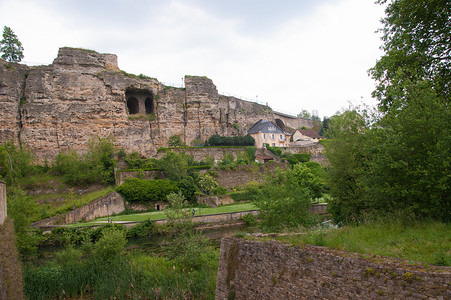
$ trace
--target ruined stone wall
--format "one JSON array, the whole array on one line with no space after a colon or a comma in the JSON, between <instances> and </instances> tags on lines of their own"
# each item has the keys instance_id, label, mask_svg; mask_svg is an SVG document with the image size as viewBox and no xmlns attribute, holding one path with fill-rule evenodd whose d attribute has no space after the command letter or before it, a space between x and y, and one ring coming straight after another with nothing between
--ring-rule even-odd
<instances>
[{"instance_id":1,"label":"ruined stone wall","mask_svg":"<svg viewBox=\"0 0 451 300\"><path fill-rule=\"evenodd\" d=\"M264 119L280 123L293 128L304 126L311 127L311 121L295 118L273 112L269 107L235 98L219 95L213 81L205 77L185 76L185 88L175 88L162 85L157 79L135 76L119 70L116 56L112 54L102 54L90 50L70 48L60 48L58 56L51 65L30 67L0 60L0 143L12 140L29 147L41 161L53 159L59 151L74 149L80 153L86 151L88 141L94 137L113 136L115 145L129 153L135 151L147 157L155 155L157 147L168 147L168 138L173 135L180 135L185 143L190 146L194 140L203 141L215 133L228 136L245 135L250 127L260 119ZM129 114L126 93L152 95L154 112L147 114ZM141 113L145 111L142 107L138 110Z\"/></svg>"},{"instance_id":2,"label":"ruined stone wall","mask_svg":"<svg viewBox=\"0 0 451 300\"><path fill-rule=\"evenodd\" d=\"M409 263L382 257L366 258L361 255L314 246L307 245L301 248L288 246L272 241L257 241L245 240L229 237L222 238L216 288L216 299L374 299L451 299L451 267L430 267L425 269L418 265L410 265Z\"/></svg>"},{"instance_id":3,"label":"ruined stone wall","mask_svg":"<svg viewBox=\"0 0 451 300\"><path fill-rule=\"evenodd\" d=\"M0 181L0 225L1 225L5 222L7 215L7 207L6 190L6 186L4 182L2 181Z\"/></svg>"}]
</instances>

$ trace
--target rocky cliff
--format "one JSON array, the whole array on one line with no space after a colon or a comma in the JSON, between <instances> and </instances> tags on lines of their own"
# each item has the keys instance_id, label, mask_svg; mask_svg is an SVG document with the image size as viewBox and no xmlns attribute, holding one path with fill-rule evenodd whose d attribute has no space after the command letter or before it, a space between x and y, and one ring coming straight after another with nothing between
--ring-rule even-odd
<instances>
[{"instance_id":1,"label":"rocky cliff","mask_svg":"<svg viewBox=\"0 0 451 300\"><path fill-rule=\"evenodd\" d=\"M136 151L146 156L154 156L157 148L167 146L168 138L173 135L180 135L188 146L194 140L203 141L215 133L228 136L245 134L250 127L260 119L272 120L282 126L297 128L304 126L311 127L310 121L291 117L273 112L269 107L231 97L219 95L215 86L211 80L205 77L185 76L185 88L176 88L163 85L157 79L132 75L119 70L116 55L99 53L90 50L70 48L61 48L57 57L51 65L30 67L22 64L10 63L0 60L0 143L12 140L16 143L20 142L31 149L40 160L51 159L60 151L72 148L80 152L86 151L87 141L96 136L102 137L113 135L116 146L128 152Z\"/></svg>"}]
</instances>

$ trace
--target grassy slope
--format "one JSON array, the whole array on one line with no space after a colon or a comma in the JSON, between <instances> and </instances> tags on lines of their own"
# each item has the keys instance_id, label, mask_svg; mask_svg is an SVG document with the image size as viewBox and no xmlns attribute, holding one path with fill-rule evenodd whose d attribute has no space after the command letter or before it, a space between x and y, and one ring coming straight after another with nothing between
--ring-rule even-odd
<instances>
[{"instance_id":1,"label":"grassy slope","mask_svg":"<svg viewBox=\"0 0 451 300\"><path fill-rule=\"evenodd\" d=\"M100 185L95 185L80 187L71 187L63 183L61 177L46 173L27 177L21 179L20 185L38 205L39 211L33 219L35 221L63 214L73 209L73 207L78 208L89 203L114 191L114 187L107 187ZM78 195L78 190L82 190L82 195Z\"/></svg>"},{"instance_id":2,"label":"grassy slope","mask_svg":"<svg viewBox=\"0 0 451 300\"><path fill-rule=\"evenodd\" d=\"M369 256L378 255L393 257L434 265L451 265L451 224L442 223L434 221L413 221L410 223L404 223L403 220L395 219L390 220L378 221L358 226L347 226L337 229L331 229L324 231L309 232L304 235L280 237L280 240L296 245L311 244L359 253L368 254Z\"/></svg>"}]
</instances>

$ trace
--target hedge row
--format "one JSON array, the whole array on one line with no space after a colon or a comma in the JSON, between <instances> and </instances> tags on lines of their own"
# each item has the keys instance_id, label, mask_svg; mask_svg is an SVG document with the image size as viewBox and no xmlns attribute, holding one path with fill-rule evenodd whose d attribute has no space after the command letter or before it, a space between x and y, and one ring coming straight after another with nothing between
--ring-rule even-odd
<instances>
[{"instance_id":1,"label":"hedge row","mask_svg":"<svg viewBox=\"0 0 451 300\"><path fill-rule=\"evenodd\" d=\"M208 145L213 146L254 146L255 144L255 139L251 136L249 134L245 136L237 136L231 137L221 136L217 134L213 134L207 141Z\"/></svg>"},{"instance_id":2,"label":"hedge row","mask_svg":"<svg viewBox=\"0 0 451 300\"><path fill-rule=\"evenodd\" d=\"M179 189L177 183L166 179L160 180L142 180L137 178L128 179L128 180L116 188L116 191L124 197L126 201L133 202L140 202L157 201L166 200L167 195L177 192Z\"/></svg>"}]
</instances>

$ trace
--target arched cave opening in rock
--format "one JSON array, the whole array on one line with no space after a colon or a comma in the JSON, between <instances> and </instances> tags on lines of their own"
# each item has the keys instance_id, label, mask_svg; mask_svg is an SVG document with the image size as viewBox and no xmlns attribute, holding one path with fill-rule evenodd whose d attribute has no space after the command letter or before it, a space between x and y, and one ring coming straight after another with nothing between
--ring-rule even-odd
<instances>
[{"instance_id":1,"label":"arched cave opening in rock","mask_svg":"<svg viewBox=\"0 0 451 300\"><path fill-rule=\"evenodd\" d=\"M133 97L130 97L127 101L127 106L129 114L138 114L139 112L139 104L137 99Z\"/></svg>"},{"instance_id":2,"label":"arched cave opening in rock","mask_svg":"<svg viewBox=\"0 0 451 300\"><path fill-rule=\"evenodd\" d=\"M285 131L286 129L286 127L284 123L281 119L275 119L276 125L281 129Z\"/></svg>"},{"instance_id":3,"label":"arched cave opening in rock","mask_svg":"<svg viewBox=\"0 0 451 300\"><path fill-rule=\"evenodd\" d=\"M150 97L149 97L145 99L145 106L146 114L151 114L155 112L154 110L154 106L153 99Z\"/></svg>"}]
</instances>

